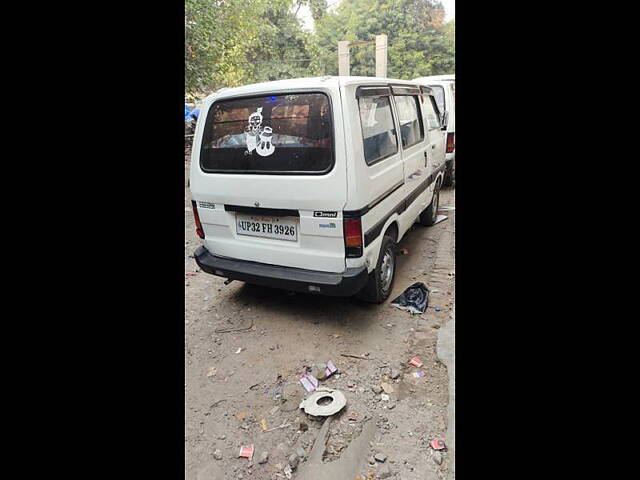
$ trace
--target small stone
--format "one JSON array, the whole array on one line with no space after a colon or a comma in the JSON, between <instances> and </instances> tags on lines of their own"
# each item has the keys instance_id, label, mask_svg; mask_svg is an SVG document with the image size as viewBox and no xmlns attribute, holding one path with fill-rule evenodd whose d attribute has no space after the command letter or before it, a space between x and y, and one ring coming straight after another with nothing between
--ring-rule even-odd
<instances>
[{"instance_id":1,"label":"small stone","mask_svg":"<svg viewBox=\"0 0 640 480\"><path fill-rule=\"evenodd\" d=\"M226 435L220 435L218 438L218 439L223 440L227 439L226 438Z\"/></svg>"},{"instance_id":2,"label":"small stone","mask_svg":"<svg viewBox=\"0 0 640 480\"><path fill-rule=\"evenodd\" d=\"M291 479L292 477L292 469L290 465L288 463L284 468L283 473L284 471L285 476L287 479Z\"/></svg>"},{"instance_id":3,"label":"small stone","mask_svg":"<svg viewBox=\"0 0 640 480\"><path fill-rule=\"evenodd\" d=\"M381 386L374 386L373 388L372 386L372 390L375 394L379 394L382 393L383 390Z\"/></svg>"},{"instance_id":4,"label":"small stone","mask_svg":"<svg viewBox=\"0 0 640 480\"><path fill-rule=\"evenodd\" d=\"M388 394L382 393L380 397L383 401L389 401L390 398Z\"/></svg>"},{"instance_id":5,"label":"small stone","mask_svg":"<svg viewBox=\"0 0 640 480\"><path fill-rule=\"evenodd\" d=\"M441 465L442 463L442 454L439 452L435 452L433 455L433 459L436 464Z\"/></svg>"},{"instance_id":6,"label":"small stone","mask_svg":"<svg viewBox=\"0 0 640 480\"><path fill-rule=\"evenodd\" d=\"M222 453L220 449L216 449L213 454L214 459L219 460L223 459L222 458Z\"/></svg>"},{"instance_id":7,"label":"small stone","mask_svg":"<svg viewBox=\"0 0 640 480\"><path fill-rule=\"evenodd\" d=\"M324 364L315 364L311 369L311 375L313 375L316 379L321 380L327 379L326 378L326 365Z\"/></svg>"},{"instance_id":8,"label":"small stone","mask_svg":"<svg viewBox=\"0 0 640 480\"><path fill-rule=\"evenodd\" d=\"M307 455L306 454L303 448L299 447L296 449L296 453L299 458L303 458Z\"/></svg>"},{"instance_id":9,"label":"small stone","mask_svg":"<svg viewBox=\"0 0 640 480\"><path fill-rule=\"evenodd\" d=\"M308 425L303 421L298 418L297 417L294 423L294 427L296 431L300 431L304 432L308 430Z\"/></svg>"},{"instance_id":10,"label":"small stone","mask_svg":"<svg viewBox=\"0 0 640 480\"><path fill-rule=\"evenodd\" d=\"M370 456L368 459L368 463L372 465L376 463L376 462L373 456Z\"/></svg>"},{"instance_id":11,"label":"small stone","mask_svg":"<svg viewBox=\"0 0 640 480\"><path fill-rule=\"evenodd\" d=\"M386 455L381 453L377 453L374 457L375 460L382 463L386 461L387 457Z\"/></svg>"},{"instance_id":12,"label":"small stone","mask_svg":"<svg viewBox=\"0 0 640 480\"><path fill-rule=\"evenodd\" d=\"M288 463L293 471L294 470L295 470L298 465L299 461L298 455L294 453L288 457Z\"/></svg>"},{"instance_id":13,"label":"small stone","mask_svg":"<svg viewBox=\"0 0 640 480\"><path fill-rule=\"evenodd\" d=\"M395 403L388 405L387 409L388 408L390 410L394 408L395 408L396 404L395 406Z\"/></svg>"},{"instance_id":14,"label":"small stone","mask_svg":"<svg viewBox=\"0 0 640 480\"><path fill-rule=\"evenodd\" d=\"M390 379L397 379L400 375L400 371L396 369L391 369Z\"/></svg>"},{"instance_id":15,"label":"small stone","mask_svg":"<svg viewBox=\"0 0 640 480\"><path fill-rule=\"evenodd\" d=\"M378 477L379 479L383 479L391 477L394 473L388 465L385 465L378 473Z\"/></svg>"},{"instance_id":16,"label":"small stone","mask_svg":"<svg viewBox=\"0 0 640 480\"><path fill-rule=\"evenodd\" d=\"M263 452L262 453L258 461L259 464L263 464L267 463L269 454L268 453L267 451Z\"/></svg>"}]
</instances>

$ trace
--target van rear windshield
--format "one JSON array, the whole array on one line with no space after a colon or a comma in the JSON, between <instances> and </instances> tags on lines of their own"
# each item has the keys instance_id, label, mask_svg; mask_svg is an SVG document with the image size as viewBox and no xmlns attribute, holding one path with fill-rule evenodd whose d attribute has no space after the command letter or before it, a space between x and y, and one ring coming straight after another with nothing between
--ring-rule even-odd
<instances>
[{"instance_id":1,"label":"van rear windshield","mask_svg":"<svg viewBox=\"0 0 640 480\"><path fill-rule=\"evenodd\" d=\"M217 101L211 107L207 115L200 156L200 165L204 172L282 174L322 174L330 171L334 163L333 133L331 107L327 95L320 93L299 93L301 94L274 95Z\"/></svg>"}]
</instances>

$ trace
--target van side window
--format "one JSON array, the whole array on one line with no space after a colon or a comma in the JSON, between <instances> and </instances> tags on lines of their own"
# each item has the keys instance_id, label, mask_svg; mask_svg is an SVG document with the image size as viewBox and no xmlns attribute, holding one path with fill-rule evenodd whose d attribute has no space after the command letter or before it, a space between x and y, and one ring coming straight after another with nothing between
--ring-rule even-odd
<instances>
[{"instance_id":1,"label":"van side window","mask_svg":"<svg viewBox=\"0 0 640 480\"><path fill-rule=\"evenodd\" d=\"M397 108L397 112L400 125L400 130L403 148L406 149L420 142L424 139L424 129L421 118L417 96L401 95L403 96L394 96Z\"/></svg>"},{"instance_id":2,"label":"van side window","mask_svg":"<svg viewBox=\"0 0 640 480\"><path fill-rule=\"evenodd\" d=\"M425 95L425 100L422 105L424 110L426 119L427 119L428 129L431 130L439 129L441 127L439 118L437 105L433 97L429 95Z\"/></svg>"},{"instance_id":3,"label":"van side window","mask_svg":"<svg viewBox=\"0 0 640 480\"><path fill-rule=\"evenodd\" d=\"M390 96L363 96L358 98L359 109L363 140L364 154L367 165L371 165L398 152L398 145L394 122L391 110L390 100Z\"/></svg>"},{"instance_id":4,"label":"van side window","mask_svg":"<svg viewBox=\"0 0 640 480\"><path fill-rule=\"evenodd\" d=\"M432 90L435 97L436 102L439 112L444 112L446 108L444 87L437 85L431 85L430 87Z\"/></svg>"}]
</instances>

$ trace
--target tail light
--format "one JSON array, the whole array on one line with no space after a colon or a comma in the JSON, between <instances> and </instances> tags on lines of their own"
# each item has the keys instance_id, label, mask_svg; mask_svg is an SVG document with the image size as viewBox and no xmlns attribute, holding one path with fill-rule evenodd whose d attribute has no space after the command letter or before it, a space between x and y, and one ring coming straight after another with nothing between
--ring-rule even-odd
<instances>
[{"instance_id":1,"label":"tail light","mask_svg":"<svg viewBox=\"0 0 640 480\"><path fill-rule=\"evenodd\" d=\"M345 218L343 221L343 227L346 257L353 258L361 257L363 252L362 227L360 218Z\"/></svg>"},{"instance_id":2,"label":"tail light","mask_svg":"<svg viewBox=\"0 0 640 480\"><path fill-rule=\"evenodd\" d=\"M197 236L204 240L205 237L201 222L200 222L196 201L192 200L192 206L195 223Z\"/></svg>"},{"instance_id":3,"label":"tail light","mask_svg":"<svg viewBox=\"0 0 640 480\"><path fill-rule=\"evenodd\" d=\"M455 148L455 133L448 133L447 136L447 142L446 153L450 153L454 152Z\"/></svg>"}]
</instances>

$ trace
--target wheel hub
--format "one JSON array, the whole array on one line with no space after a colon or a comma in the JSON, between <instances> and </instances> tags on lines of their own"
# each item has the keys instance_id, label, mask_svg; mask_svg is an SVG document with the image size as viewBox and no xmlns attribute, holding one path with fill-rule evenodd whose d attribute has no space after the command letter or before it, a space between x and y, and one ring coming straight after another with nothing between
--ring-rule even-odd
<instances>
[{"instance_id":1,"label":"wheel hub","mask_svg":"<svg viewBox=\"0 0 640 480\"><path fill-rule=\"evenodd\" d=\"M384 254L383 260L381 266L381 274L380 276L381 288L385 291L389 289L393 276L395 264L395 260L393 254L387 250Z\"/></svg>"}]
</instances>

